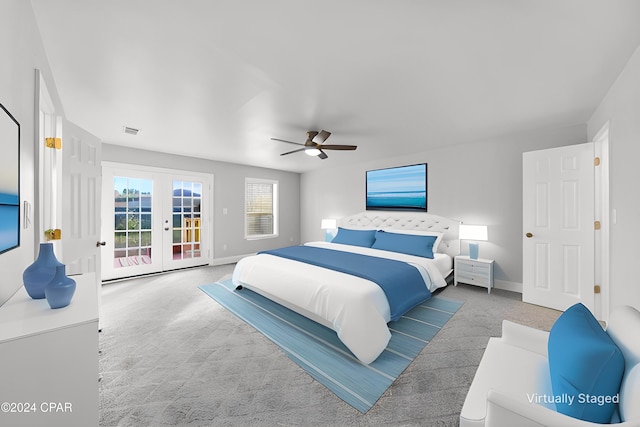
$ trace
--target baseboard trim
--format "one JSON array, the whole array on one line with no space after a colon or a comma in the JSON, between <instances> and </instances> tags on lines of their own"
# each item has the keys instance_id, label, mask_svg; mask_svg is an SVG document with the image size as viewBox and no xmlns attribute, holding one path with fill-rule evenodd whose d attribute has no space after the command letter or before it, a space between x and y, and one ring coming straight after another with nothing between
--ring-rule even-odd
<instances>
[{"instance_id":1,"label":"baseboard trim","mask_svg":"<svg viewBox=\"0 0 640 427\"><path fill-rule=\"evenodd\" d=\"M523 286L522 283L513 282L501 280L494 280L494 288L497 289L505 290L520 293L522 294L523 290Z\"/></svg>"},{"instance_id":2,"label":"baseboard trim","mask_svg":"<svg viewBox=\"0 0 640 427\"><path fill-rule=\"evenodd\" d=\"M211 261L210 265L214 266L228 264L236 263L242 259L248 256L254 255L257 253L249 253L251 254L246 254L227 257L219 258L215 258Z\"/></svg>"}]
</instances>

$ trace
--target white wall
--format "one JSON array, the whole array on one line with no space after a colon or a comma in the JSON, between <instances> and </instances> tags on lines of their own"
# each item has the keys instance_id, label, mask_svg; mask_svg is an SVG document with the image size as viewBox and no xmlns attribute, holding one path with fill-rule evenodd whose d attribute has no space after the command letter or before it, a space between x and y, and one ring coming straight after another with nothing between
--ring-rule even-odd
<instances>
[{"instance_id":1,"label":"white wall","mask_svg":"<svg viewBox=\"0 0 640 427\"><path fill-rule=\"evenodd\" d=\"M236 257L267 249L292 245L300 243L300 175L295 173L189 157L166 154L129 148L110 144L103 144L103 161L108 161L214 174L214 229L213 246L215 262L225 259L231 261ZM245 177L277 180L279 184L279 236L275 238L252 240L244 240L244 191ZM227 209L228 215L222 215L223 208Z\"/></svg>"},{"instance_id":2,"label":"white wall","mask_svg":"<svg viewBox=\"0 0 640 427\"><path fill-rule=\"evenodd\" d=\"M640 308L640 283L636 278L635 265L638 261L640 234L640 197L638 188L640 178L640 46L635 52L622 72L588 122L588 134L592 139L606 122L610 120L610 208L616 211L617 222L611 224L610 295L610 304L612 308L626 303Z\"/></svg>"},{"instance_id":3,"label":"white wall","mask_svg":"<svg viewBox=\"0 0 640 427\"><path fill-rule=\"evenodd\" d=\"M405 156L390 158L383 161L355 164L349 167L324 169L303 174L301 182L302 241L323 240L320 224L322 218L337 218L363 211L365 187L364 179L366 170L424 162L428 163L428 212L460 220L468 224L488 224L489 241L480 243L480 257L496 259L495 270L496 286L518 290L522 281L522 152L587 142L586 125L578 125L567 128L539 131L441 148ZM352 155L357 159L357 152L342 155ZM361 144L359 149L366 149L366 144ZM468 251L463 243L462 252Z\"/></svg>"},{"instance_id":4,"label":"white wall","mask_svg":"<svg viewBox=\"0 0 640 427\"><path fill-rule=\"evenodd\" d=\"M7 108L20 124L21 137L20 188L21 203L26 200L34 206L32 213L37 211L34 201L34 128L35 70L39 68L50 90L55 88L41 39L29 1L19 0L3 0L0 16L0 87L0 102ZM20 247L0 255L0 271L2 275L0 282L0 306L22 285L22 273L27 266L33 262L35 250L35 238L33 225L27 229L21 228ZM60 105L57 92L53 91L52 96L58 109Z\"/></svg>"}]
</instances>

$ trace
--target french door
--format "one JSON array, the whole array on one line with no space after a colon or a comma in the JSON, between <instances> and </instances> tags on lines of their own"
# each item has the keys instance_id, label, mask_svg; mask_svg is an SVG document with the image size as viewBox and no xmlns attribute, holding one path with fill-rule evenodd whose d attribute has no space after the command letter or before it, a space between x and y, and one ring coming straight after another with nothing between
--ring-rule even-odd
<instances>
[{"instance_id":1,"label":"french door","mask_svg":"<svg viewBox=\"0 0 640 427\"><path fill-rule=\"evenodd\" d=\"M171 171L105 163L103 169L102 235L105 239L102 254L102 281L209 264L211 260L210 248L211 236L210 218L213 182L213 175L178 171Z\"/></svg>"}]
</instances>

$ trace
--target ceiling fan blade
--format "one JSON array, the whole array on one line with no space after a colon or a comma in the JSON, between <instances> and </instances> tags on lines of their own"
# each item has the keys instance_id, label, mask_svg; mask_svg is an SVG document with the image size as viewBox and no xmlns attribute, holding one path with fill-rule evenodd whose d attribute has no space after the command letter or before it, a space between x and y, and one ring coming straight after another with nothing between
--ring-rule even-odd
<instances>
[{"instance_id":1,"label":"ceiling fan blade","mask_svg":"<svg viewBox=\"0 0 640 427\"><path fill-rule=\"evenodd\" d=\"M276 138L271 138L271 140L292 144L304 146L305 144L289 141Z\"/></svg>"},{"instance_id":2,"label":"ceiling fan blade","mask_svg":"<svg viewBox=\"0 0 640 427\"><path fill-rule=\"evenodd\" d=\"M353 145L326 145L324 144L320 146L322 149L335 150L356 150L357 146Z\"/></svg>"},{"instance_id":3,"label":"ceiling fan blade","mask_svg":"<svg viewBox=\"0 0 640 427\"><path fill-rule=\"evenodd\" d=\"M299 149L298 149L291 151L280 154L282 156L306 150L306 148L301 148Z\"/></svg>"},{"instance_id":4,"label":"ceiling fan blade","mask_svg":"<svg viewBox=\"0 0 640 427\"><path fill-rule=\"evenodd\" d=\"M307 140L313 140L318 134L318 132L316 131L308 131L306 132L307 136Z\"/></svg>"},{"instance_id":5,"label":"ceiling fan blade","mask_svg":"<svg viewBox=\"0 0 640 427\"><path fill-rule=\"evenodd\" d=\"M321 150L320 149L320 154L317 155L317 157L321 158L319 159L324 159L328 158L327 154L325 153Z\"/></svg>"},{"instance_id":6,"label":"ceiling fan blade","mask_svg":"<svg viewBox=\"0 0 640 427\"><path fill-rule=\"evenodd\" d=\"M317 131L315 136L311 138L314 142L318 144L322 144L331 134L330 132L323 130L319 133L318 134Z\"/></svg>"}]
</instances>

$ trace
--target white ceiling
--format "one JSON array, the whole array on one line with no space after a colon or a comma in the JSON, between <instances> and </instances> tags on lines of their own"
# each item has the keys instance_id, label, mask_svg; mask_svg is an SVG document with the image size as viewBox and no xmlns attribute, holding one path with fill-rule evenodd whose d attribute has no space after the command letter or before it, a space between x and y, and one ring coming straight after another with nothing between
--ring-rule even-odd
<instances>
[{"instance_id":1,"label":"white ceiling","mask_svg":"<svg viewBox=\"0 0 640 427\"><path fill-rule=\"evenodd\" d=\"M298 172L404 154L521 131L561 127L586 122L640 43L640 0L348 0L31 0L66 117L107 143ZM299 153L282 157L278 155L296 147L269 139L273 137L304 142L306 130L323 130L334 133L326 143L359 145L356 152L329 151L326 161ZM123 125L141 129L137 137L123 133Z\"/></svg>"}]
</instances>

